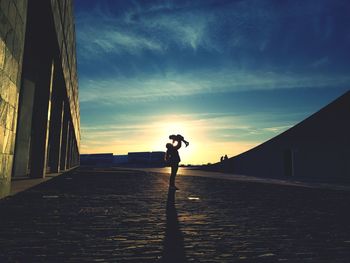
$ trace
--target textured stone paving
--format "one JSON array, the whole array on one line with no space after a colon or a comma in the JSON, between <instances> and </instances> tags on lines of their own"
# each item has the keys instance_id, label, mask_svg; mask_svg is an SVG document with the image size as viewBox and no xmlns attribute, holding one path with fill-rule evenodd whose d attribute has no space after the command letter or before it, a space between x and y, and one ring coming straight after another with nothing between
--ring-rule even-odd
<instances>
[{"instance_id":1,"label":"textured stone paving","mask_svg":"<svg viewBox=\"0 0 350 263\"><path fill-rule=\"evenodd\" d=\"M177 177L180 192L167 192L168 177L140 172L123 170L81 168L14 196L0 201L0 262L184 262L350 262L350 192L306 188L247 182L241 182L199 177Z\"/></svg>"}]
</instances>

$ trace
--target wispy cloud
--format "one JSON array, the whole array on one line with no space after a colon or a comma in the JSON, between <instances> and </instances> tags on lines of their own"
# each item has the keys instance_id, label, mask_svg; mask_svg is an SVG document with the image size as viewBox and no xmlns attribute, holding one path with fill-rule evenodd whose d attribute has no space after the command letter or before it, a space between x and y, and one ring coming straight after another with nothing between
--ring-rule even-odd
<instances>
[{"instance_id":1,"label":"wispy cloud","mask_svg":"<svg viewBox=\"0 0 350 263\"><path fill-rule=\"evenodd\" d=\"M282 132L286 130L292 126L290 125L286 125L284 126L279 126L264 128L263 130L277 134Z\"/></svg>"},{"instance_id":2,"label":"wispy cloud","mask_svg":"<svg viewBox=\"0 0 350 263\"><path fill-rule=\"evenodd\" d=\"M192 10L185 11L185 9L179 12L176 6L169 4L153 5L145 7L138 5L133 9L125 11L124 15L118 14L114 14L107 9L97 5L93 12L78 13L76 20L79 30L77 31L78 45L82 57L91 59L95 54L98 55L102 52L119 54L124 52L128 54L137 54L143 51L150 51L163 52L168 49L170 45L176 45L181 48L189 48L195 50L200 46L208 45L207 28L211 21L212 15L202 12L191 12Z\"/></svg>"},{"instance_id":3,"label":"wispy cloud","mask_svg":"<svg viewBox=\"0 0 350 263\"><path fill-rule=\"evenodd\" d=\"M201 13L192 13L187 13L164 14L157 16L151 17L147 17L142 19L142 23L144 24L147 31L155 32L157 34L167 36L164 40L168 43L164 43L168 46L175 42L179 47L187 48L189 47L195 50L200 46L204 47L208 47L208 39L207 30L212 16Z\"/></svg>"},{"instance_id":4,"label":"wispy cloud","mask_svg":"<svg viewBox=\"0 0 350 263\"><path fill-rule=\"evenodd\" d=\"M220 72L194 72L191 74L183 74L171 73L164 75L152 75L140 76L137 78L123 78L97 79L91 80L85 79L81 79L80 84L84 86L80 97L82 102L98 101L104 103L112 102L113 104L124 103L129 103L133 101L152 101L164 98L168 98L201 94L207 94L225 92L230 92L260 90L284 89L303 88L319 88L346 85L350 85L350 77L346 75L335 75L301 74L266 72L260 72L250 73L224 70Z\"/></svg>"},{"instance_id":5,"label":"wispy cloud","mask_svg":"<svg viewBox=\"0 0 350 263\"><path fill-rule=\"evenodd\" d=\"M92 51L97 54L101 52L106 53L124 53L137 54L142 50L146 50L161 51L162 47L160 43L151 40L144 37L139 36L129 33L115 30L111 29L106 29L102 31L96 31L90 28L90 32L85 32L80 34L79 41L86 43L84 46L90 52L85 55L90 56Z\"/></svg>"},{"instance_id":6,"label":"wispy cloud","mask_svg":"<svg viewBox=\"0 0 350 263\"><path fill-rule=\"evenodd\" d=\"M296 43L300 44L305 36L303 30L314 37L312 43L318 44L329 40L336 25L333 17L328 14L328 1L322 0L309 1L303 5L293 4L277 4L272 1L265 1L250 0L246 1L212 1L153 1L138 2L134 1L126 1L120 4L120 11L111 11L109 6L104 6L102 2L97 2L96 7L88 12L81 11L77 13L76 19L79 54L83 58L91 60L102 53L107 54L140 54L144 51L159 52L167 52L174 47L182 49L187 49L195 51L199 48L221 52L228 52L238 48L254 51L262 52L269 48L288 49Z\"/></svg>"},{"instance_id":7,"label":"wispy cloud","mask_svg":"<svg viewBox=\"0 0 350 263\"><path fill-rule=\"evenodd\" d=\"M318 59L311 64L312 69L313 68L317 68L316 69L324 66L330 63L329 57L327 56L325 57L321 57L323 58Z\"/></svg>"}]
</instances>

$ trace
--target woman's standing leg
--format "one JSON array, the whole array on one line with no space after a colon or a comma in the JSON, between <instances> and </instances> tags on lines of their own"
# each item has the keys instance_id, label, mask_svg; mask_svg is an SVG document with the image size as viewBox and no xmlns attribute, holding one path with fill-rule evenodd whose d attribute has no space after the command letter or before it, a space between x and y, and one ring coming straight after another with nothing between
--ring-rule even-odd
<instances>
[{"instance_id":1,"label":"woman's standing leg","mask_svg":"<svg viewBox=\"0 0 350 263\"><path fill-rule=\"evenodd\" d=\"M175 187L175 180L178 169L178 164L172 164L171 167L171 173L169 185L171 187Z\"/></svg>"}]
</instances>

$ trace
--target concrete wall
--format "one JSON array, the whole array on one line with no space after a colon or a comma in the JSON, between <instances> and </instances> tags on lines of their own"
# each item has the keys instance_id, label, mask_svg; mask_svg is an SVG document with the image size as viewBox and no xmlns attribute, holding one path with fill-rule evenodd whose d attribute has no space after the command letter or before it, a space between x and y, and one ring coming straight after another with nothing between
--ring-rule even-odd
<instances>
[{"instance_id":1,"label":"concrete wall","mask_svg":"<svg viewBox=\"0 0 350 263\"><path fill-rule=\"evenodd\" d=\"M9 188L11 176L14 153L17 120L19 92L21 83L22 59L23 59L27 4L27 0L1 0L0 3L0 87L0 197L9 193Z\"/></svg>"},{"instance_id":2,"label":"concrete wall","mask_svg":"<svg viewBox=\"0 0 350 263\"><path fill-rule=\"evenodd\" d=\"M15 155L17 159L17 164L13 170L13 177L19 177L27 175L28 171L31 139L32 125L32 118L35 90L34 83L27 80L24 80L22 85L25 87L21 91L23 98L21 102L23 114L19 115L18 122L18 131L16 136L17 146L15 149Z\"/></svg>"},{"instance_id":3,"label":"concrete wall","mask_svg":"<svg viewBox=\"0 0 350 263\"><path fill-rule=\"evenodd\" d=\"M63 70L63 74L67 92L67 95L70 107L69 108L72 119L72 124L77 143L78 149L80 145L80 112L78 94L78 81L77 72L76 49L75 28L74 19L73 0L51 0L51 3L54 21L58 44L60 52L60 59Z\"/></svg>"},{"instance_id":4,"label":"concrete wall","mask_svg":"<svg viewBox=\"0 0 350 263\"><path fill-rule=\"evenodd\" d=\"M75 45L75 30L72 0L0 0L0 155L0 197L6 195L9 191L10 182L12 177L44 177L46 173L63 171L79 165L80 123Z\"/></svg>"},{"instance_id":5,"label":"concrete wall","mask_svg":"<svg viewBox=\"0 0 350 263\"><path fill-rule=\"evenodd\" d=\"M305 179L313 181L324 182L350 182L350 91L349 91L313 115L285 132L262 144L246 152L232 158L221 164L225 170L233 173L265 177Z\"/></svg>"}]
</instances>

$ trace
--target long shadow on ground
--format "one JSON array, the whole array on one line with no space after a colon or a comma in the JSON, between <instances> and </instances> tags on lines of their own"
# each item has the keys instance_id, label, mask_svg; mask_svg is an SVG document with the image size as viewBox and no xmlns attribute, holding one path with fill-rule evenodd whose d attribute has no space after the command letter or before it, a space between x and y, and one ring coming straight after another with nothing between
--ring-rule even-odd
<instances>
[{"instance_id":1,"label":"long shadow on ground","mask_svg":"<svg viewBox=\"0 0 350 263\"><path fill-rule=\"evenodd\" d=\"M177 263L182 262L187 262L186 259L184 247L184 240L183 235L179 227L178 217L175 205L175 190L169 189L168 194L166 210L166 229L164 241L163 253L161 262Z\"/></svg>"}]
</instances>

